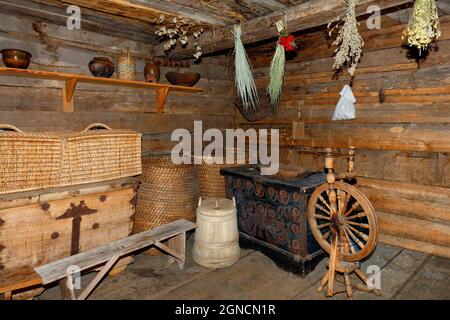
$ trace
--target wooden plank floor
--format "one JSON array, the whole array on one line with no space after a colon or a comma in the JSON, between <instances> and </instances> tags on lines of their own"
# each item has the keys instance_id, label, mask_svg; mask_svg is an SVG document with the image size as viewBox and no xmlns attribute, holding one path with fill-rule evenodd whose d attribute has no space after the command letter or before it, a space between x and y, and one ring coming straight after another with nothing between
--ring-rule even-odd
<instances>
[{"instance_id":1,"label":"wooden plank floor","mask_svg":"<svg viewBox=\"0 0 450 320\"><path fill-rule=\"evenodd\" d=\"M322 293L315 293L319 281L326 268L326 259L322 260L316 269L306 277L302 278L279 269L271 260L259 252L250 250L242 250L240 260L232 266L216 270L206 269L195 264L190 254L193 243L193 236L188 241L188 255L184 271L179 270L175 264L168 266L166 256L151 257L140 254L135 257L135 263L129 266L126 271L114 277L106 278L88 299L247 299L275 300L280 299L302 300L307 299L321 300L326 299ZM369 265L378 265L381 269L381 284L383 293L382 297L355 291L354 299L450 299L450 259L432 256L397 247L379 244L373 255L362 264L362 270L366 271ZM38 300L59 299L59 289L54 287L45 291ZM82 277L83 287L96 274L92 273ZM332 298L338 300L347 298L343 293ZM359 281L352 277L353 282ZM341 283L336 284L343 288Z\"/></svg>"}]
</instances>

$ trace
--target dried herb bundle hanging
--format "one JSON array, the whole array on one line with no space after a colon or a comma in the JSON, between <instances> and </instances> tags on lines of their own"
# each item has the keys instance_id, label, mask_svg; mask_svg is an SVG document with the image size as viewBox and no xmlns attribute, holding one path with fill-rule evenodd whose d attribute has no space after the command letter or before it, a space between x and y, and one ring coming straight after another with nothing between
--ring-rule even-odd
<instances>
[{"instance_id":1,"label":"dried herb bundle hanging","mask_svg":"<svg viewBox=\"0 0 450 320\"><path fill-rule=\"evenodd\" d=\"M292 51L296 48L294 40L294 36L290 35L286 32L286 28L282 21L280 20L276 22L277 31L279 35L279 39L276 46L276 50L273 58L271 62L269 76L269 84L267 89L272 110L275 111L276 109L282 93L282 88L284 80L285 66L285 51Z\"/></svg>"},{"instance_id":2,"label":"dried herb bundle hanging","mask_svg":"<svg viewBox=\"0 0 450 320\"><path fill-rule=\"evenodd\" d=\"M416 0L414 4L413 10L407 26L403 33L403 39L406 39L407 45L416 47L421 51L427 49L429 44L434 40L439 38L441 34L439 26L439 21L438 12L435 0Z\"/></svg>"},{"instance_id":3,"label":"dried herb bundle hanging","mask_svg":"<svg viewBox=\"0 0 450 320\"><path fill-rule=\"evenodd\" d=\"M329 35L331 36L332 32L343 23L333 44L334 45L338 46L335 52L335 62L333 66L334 69L339 70L345 65L349 66L348 71L351 76L353 76L362 54L362 49L364 45L364 41L358 31L358 23L356 19L356 14L355 10L358 0L346 0L347 4L347 11L328 24L328 29L333 22L338 21L338 23L330 30Z\"/></svg>"},{"instance_id":4,"label":"dried herb bundle hanging","mask_svg":"<svg viewBox=\"0 0 450 320\"><path fill-rule=\"evenodd\" d=\"M258 96L256 86L253 75L251 67L249 62L248 57L243 44L241 40L241 29L240 25L236 25L233 27L233 31L235 46L235 80L237 91L238 99L243 104L244 112L253 111L255 110L255 106L258 102Z\"/></svg>"}]
</instances>

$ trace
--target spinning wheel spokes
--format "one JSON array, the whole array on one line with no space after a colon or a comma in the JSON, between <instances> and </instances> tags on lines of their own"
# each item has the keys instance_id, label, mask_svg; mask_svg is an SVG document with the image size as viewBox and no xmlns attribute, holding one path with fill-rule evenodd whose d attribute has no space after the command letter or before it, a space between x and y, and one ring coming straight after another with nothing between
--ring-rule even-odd
<instances>
[{"instance_id":1,"label":"spinning wheel spokes","mask_svg":"<svg viewBox=\"0 0 450 320\"><path fill-rule=\"evenodd\" d=\"M341 259L347 261L357 261L371 253L375 246L377 237L376 219L373 208L365 196L356 188L344 182L336 181L332 187L327 184L321 186L315 190L310 199L308 217L312 232L321 247L329 253L331 242L331 236L334 230L337 232L338 241L342 247L340 250L341 254ZM334 218L332 216L332 206L329 199L331 188L335 189L336 195L336 214Z\"/></svg>"}]
</instances>

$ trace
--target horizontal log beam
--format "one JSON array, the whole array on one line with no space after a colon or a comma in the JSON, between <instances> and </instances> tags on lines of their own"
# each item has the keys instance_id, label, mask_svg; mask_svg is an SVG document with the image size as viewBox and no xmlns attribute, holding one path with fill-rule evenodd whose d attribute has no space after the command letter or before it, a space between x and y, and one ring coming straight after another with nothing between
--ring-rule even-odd
<instances>
[{"instance_id":1,"label":"horizontal log beam","mask_svg":"<svg viewBox=\"0 0 450 320\"><path fill-rule=\"evenodd\" d=\"M419 241L381 233L379 236L379 241L382 243L402 247L408 249L426 253L433 255L441 256L445 257L450 258L450 246L443 246L430 243L429 242Z\"/></svg>"},{"instance_id":2,"label":"horizontal log beam","mask_svg":"<svg viewBox=\"0 0 450 320\"><path fill-rule=\"evenodd\" d=\"M382 233L394 236L418 241L427 242L437 245L450 247L450 225L442 222L438 223L389 213L378 211L376 213L379 224L379 231Z\"/></svg>"},{"instance_id":3,"label":"horizontal log beam","mask_svg":"<svg viewBox=\"0 0 450 320\"><path fill-rule=\"evenodd\" d=\"M394 197L410 200L432 203L436 205L450 206L450 188L412 183L406 183L377 179L358 177L358 188L370 189L379 193L388 194Z\"/></svg>"},{"instance_id":4,"label":"horizontal log beam","mask_svg":"<svg viewBox=\"0 0 450 320\"><path fill-rule=\"evenodd\" d=\"M345 0L338 0L334 1L324 0L316 0L302 3L283 11L277 11L265 16L241 23L242 33L241 39L244 44L254 43L273 38L277 36L277 31L275 27L275 22L281 18L286 17L287 25L290 32L296 32L325 25L331 21L339 14L345 10L346 6ZM210 54L234 47L234 42L232 31L233 26L228 26L217 29L213 29L206 32L201 36L198 42L202 49L203 54ZM366 14L368 5L377 5L383 10L406 5L412 3L414 0L361 0L358 5L356 11L357 16L361 16ZM194 42L191 38L186 48L176 48L170 54L180 59L191 58L194 52ZM159 56L166 54L162 45L158 45L155 51L156 55Z\"/></svg>"},{"instance_id":5,"label":"horizontal log beam","mask_svg":"<svg viewBox=\"0 0 450 320\"><path fill-rule=\"evenodd\" d=\"M141 2L125 0L61 0L61 2L78 6L98 11L115 15L153 23L154 20L159 18L160 15L164 15L166 19L170 20L173 18L177 18L184 17L185 19L193 22L198 21L206 26L214 25L220 22L215 19L212 19L206 16L193 11L186 13L179 11L177 13L173 5L169 6L164 6L159 3L154 4Z\"/></svg>"}]
</instances>

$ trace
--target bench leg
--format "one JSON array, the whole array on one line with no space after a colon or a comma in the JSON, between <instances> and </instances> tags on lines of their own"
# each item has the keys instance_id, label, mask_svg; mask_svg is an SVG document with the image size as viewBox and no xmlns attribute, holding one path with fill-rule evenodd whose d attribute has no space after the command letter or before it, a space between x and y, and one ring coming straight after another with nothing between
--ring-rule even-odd
<instances>
[{"instance_id":1,"label":"bench leg","mask_svg":"<svg viewBox=\"0 0 450 320\"><path fill-rule=\"evenodd\" d=\"M179 259L174 258L173 256L169 256L169 263L179 262L178 263L179 267L182 271L183 270L185 261L185 257L186 237L186 232L184 232L168 240L167 243L168 247L174 251L178 253L178 255L177 255Z\"/></svg>"},{"instance_id":2,"label":"bench leg","mask_svg":"<svg viewBox=\"0 0 450 320\"><path fill-rule=\"evenodd\" d=\"M120 256L116 255L118 256L113 256L104 266L102 269L96 276L88 285L84 291L78 296L77 300L85 300L95 288L98 284L114 265L120 257Z\"/></svg>"},{"instance_id":3,"label":"bench leg","mask_svg":"<svg viewBox=\"0 0 450 320\"><path fill-rule=\"evenodd\" d=\"M63 300L75 300L75 292L73 286L74 285L68 285L68 281L69 282L73 284L73 278L71 274L68 274L67 277L60 280L59 283L61 298Z\"/></svg>"},{"instance_id":4,"label":"bench leg","mask_svg":"<svg viewBox=\"0 0 450 320\"><path fill-rule=\"evenodd\" d=\"M12 298L12 292L10 291L6 292L4 292L4 300L11 300Z\"/></svg>"}]
</instances>

